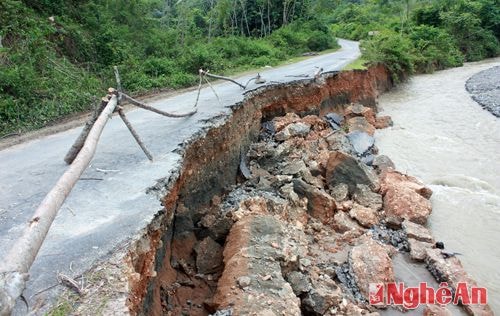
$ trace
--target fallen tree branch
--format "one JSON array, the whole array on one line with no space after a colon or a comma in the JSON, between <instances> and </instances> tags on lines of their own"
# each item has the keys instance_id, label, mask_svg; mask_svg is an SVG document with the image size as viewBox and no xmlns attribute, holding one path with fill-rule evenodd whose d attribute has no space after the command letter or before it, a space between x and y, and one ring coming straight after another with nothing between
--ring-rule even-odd
<instances>
[{"instance_id":1,"label":"fallen tree branch","mask_svg":"<svg viewBox=\"0 0 500 316\"><path fill-rule=\"evenodd\" d=\"M202 69L200 69L200 72L205 76L207 76L215 79L219 79L231 82L237 85L243 89L247 89L245 88L247 87L238 82L230 78L222 76L216 75L209 73L209 70L205 71Z\"/></svg>"},{"instance_id":2,"label":"fallen tree branch","mask_svg":"<svg viewBox=\"0 0 500 316\"><path fill-rule=\"evenodd\" d=\"M109 118L117 105L117 98L114 94L97 119L87 136L84 145L73 162L59 179L55 185L37 208L31 220L27 223L22 235L13 245L9 252L4 258L0 264L0 315L10 315L15 304L17 298L20 297L25 288L28 277L28 272L35 259L44 240L61 206L82 174L88 166L95 153L96 147L100 136Z\"/></svg>"},{"instance_id":3,"label":"fallen tree branch","mask_svg":"<svg viewBox=\"0 0 500 316\"><path fill-rule=\"evenodd\" d=\"M171 117L175 118L186 117L194 115L197 111L198 110L194 110L190 112L183 114L178 114L166 112L153 107L139 101L126 94L122 93L119 93L121 96L132 104L136 106L153 112L167 117Z\"/></svg>"},{"instance_id":4,"label":"fallen tree branch","mask_svg":"<svg viewBox=\"0 0 500 316\"><path fill-rule=\"evenodd\" d=\"M140 138L140 137L126 117L125 113L124 113L122 108L118 107L118 113L120 117L134 138L145 154L150 161L153 161L153 157Z\"/></svg>"}]
</instances>

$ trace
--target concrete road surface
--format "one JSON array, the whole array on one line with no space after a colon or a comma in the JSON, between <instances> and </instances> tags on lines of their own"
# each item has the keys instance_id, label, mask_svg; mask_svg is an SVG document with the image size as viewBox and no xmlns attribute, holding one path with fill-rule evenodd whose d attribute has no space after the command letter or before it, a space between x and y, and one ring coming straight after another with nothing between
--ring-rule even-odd
<instances>
[{"instance_id":1,"label":"concrete road surface","mask_svg":"<svg viewBox=\"0 0 500 316\"><path fill-rule=\"evenodd\" d=\"M64 204L55 220L30 272L30 279L25 296L29 301L36 299L30 297L39 291L57 283L56 276L59 271L73 276L85 271L106 254L148 225L153 216L161 207L157 198L144 192L158 179L169 175L169 171L179 164L180 156L174 152L178 145L208 124L205 120L230 111L228 106L243 100L243 90L231 83L223 82L214 86L223 104L219 102L208 86L201 91L198 113L192 117L178 119L168 118L143 110L135 110L128 113L128 117L155 157L154 162L148 161L120 119L116 117L109 121L100 140L94 159L82 177L87 179L78 182ZM77 128L11 147L0 151L0 260L4 259L14 240L20 235L25 224L43 198L67 167L63 161L64 156L81 130ZM340 39L341 49L335 52L310 58L293 64L261 71L261 75L269 82L286 82L298 79L287 75L314 74L317 66L327 71L339 70L360 55L358 43ZM167 98L151 101L152 105L167 111L181 113L192 109L196 96L196 90ZM256 74L251 74L236 79L241 82L245 82ZM253 82L248 89L257 87ZM96 177L103 180L90 180Z\"/></svg>"}]
</instances>

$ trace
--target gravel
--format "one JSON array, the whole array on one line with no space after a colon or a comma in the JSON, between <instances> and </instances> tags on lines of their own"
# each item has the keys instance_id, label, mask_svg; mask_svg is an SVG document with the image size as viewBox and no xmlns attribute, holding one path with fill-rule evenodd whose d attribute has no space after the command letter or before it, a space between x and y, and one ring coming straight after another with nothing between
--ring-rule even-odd
<instances>
[{"instance_id":1,"label":"gravel","mask_svg":"<svg viewBox=\"0 0 500 316\"><path fill-rule=\"evenodd\" d=\"M471 94L473 99L485 109L489 111L495 116L500 117L500 66L496 66L478 73L469 78L466 83L466 89Z\"/></svg>"}]
</instances>

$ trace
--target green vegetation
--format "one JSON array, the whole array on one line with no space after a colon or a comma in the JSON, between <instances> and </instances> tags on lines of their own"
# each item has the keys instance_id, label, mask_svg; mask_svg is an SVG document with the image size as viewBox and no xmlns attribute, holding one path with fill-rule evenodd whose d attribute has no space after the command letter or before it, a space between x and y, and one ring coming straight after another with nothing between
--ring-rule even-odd
<instances>
[{"instance_id":1,"label":"green vegetation","mask_svg":"<svg viewBox=\"0 0 500 316\"><path fill-rule=\"evenodd\" d=\"M367 59L366 61L363 57L359 57L361 58L358 58L344 67L343 70L363 70L367 69L367 65L366 67Z\"/></svg>"},{"instance_id":2,"label":"green vegetation","mask_svg":"<svg viewBox=\"0 0 500 316\"><path fill-rule=\"evenodd\" d=\"M114 85L112 66L119 66L124 88L131 93L144 92L159 88L179 88L196 84L199 67L222 74L276 64L309 51L319 51L338 46L327 23L315 14L320 1L220 0L35 0L1 0L0 5L0 137L7 134L41 127L69 114L89 110L95 97L100 96L105 88Z\"/></svg>"},{"instance_id":3,"label":"green vegetation","mask_svg":"<svg viewBox=\"0 0 500 316\"><path fill-rule=\"evenodd\" d=\"M114 85L112 66L119 66L124 88L131 93L139 93L161 88L179 88L196 84L198 67L209 68L213 73L226 74L279 63L308 51L320 51L338 46L333 36L362 41L363 58L367 63L381 62L387 65L397 78L415 72L427 72L460 65L465 61L474 61L500 54L500 7L497 0L231 0L0 0L0 137L7 134L42 127L70 114L89 110L105 88ZM359 61L355 68L364 66Z\"/></svg>"},{"instance_id":4,"label":"green vegetation","mask_svg":"<svg viewBox=\"0 0 500 316\"><path fill-rule=\"evenodd\" d=\"M381 62L387 65L397 78L416 72L431 72L435 70L462 65L464 61L473 61L496 56L500 53L500 6L497 0L357 0L341 2L330 16L331 28L336 36L362 41L363 57L370 62Z\"/></svg>"}]
</instances>

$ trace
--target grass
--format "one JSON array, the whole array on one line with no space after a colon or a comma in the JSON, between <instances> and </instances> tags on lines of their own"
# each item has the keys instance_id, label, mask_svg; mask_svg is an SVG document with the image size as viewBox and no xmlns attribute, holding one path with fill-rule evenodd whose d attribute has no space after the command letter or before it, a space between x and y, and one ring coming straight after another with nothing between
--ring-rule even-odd
<instances>
[{"instance_id":1,"label":"grass","mask_svg":"<svg viewBox=\"0 0 500 316\"><path fill-rule=\"evenodd\" d=\"M350 63L343 68L343 70L365 70L368 68L364 65L367 63L367 60L366 60L361 57L359 57L359 58Z\"/></svg>"}]
</instances>

